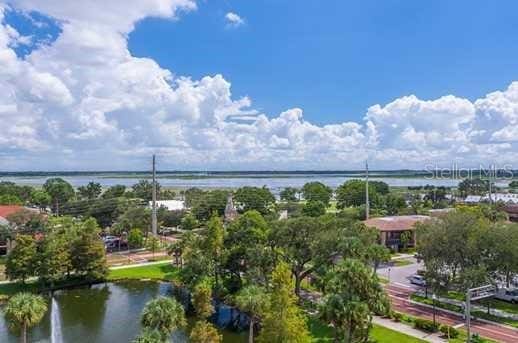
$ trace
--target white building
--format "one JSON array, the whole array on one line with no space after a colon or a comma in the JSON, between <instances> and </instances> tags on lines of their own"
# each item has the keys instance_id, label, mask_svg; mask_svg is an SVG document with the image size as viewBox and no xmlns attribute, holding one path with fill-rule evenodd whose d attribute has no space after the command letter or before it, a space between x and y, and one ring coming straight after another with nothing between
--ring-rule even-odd
<instances>
[{"instance_id":1,"label":"white building","mask_svg":"<svg viewBox=\"0 0 518 343\"><path fill-rule=\"evenodd\" d=\"M493 193L491 196L493 202L502 202L506 204L518 204L518 194L510 193ZM489 195L487 194L483 196L473 195L469 195L465 198L464 202L473 204L483 202L489 202Z\"/></svg>"},{"instance_id":2,"label":"white building","mask_svg":"<svg viewBox=\"0 0 518 343\"><path fill-rule=\"evenodd\" d=\"M156 201L156 204L157 208L162 207L164 207L168 209L166 210L173 211L184 210L186 209L184 200L159 200L161 201ZM149 207L152 207L152 201L149 201Z\"/></svg>"}]
</instances>

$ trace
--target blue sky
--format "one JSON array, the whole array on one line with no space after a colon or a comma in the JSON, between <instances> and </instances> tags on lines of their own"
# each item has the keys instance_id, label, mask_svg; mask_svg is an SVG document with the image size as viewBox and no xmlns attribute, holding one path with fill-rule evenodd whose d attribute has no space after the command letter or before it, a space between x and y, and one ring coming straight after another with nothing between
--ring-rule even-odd
<instances>
[{"instance_id":1,"label":"blue sky","mask_svg":"<svg viewBox=\"0 0 518 343\"><path fill-rule=\"evenodd\" d=\"M514 1L379 1L310 1L264 0L260 1L212 0L112 0L59 1L53 0L0 0L0 111L0 170L139 170L147 168L151 154L158 154L162 169L237 170L358 169L368 160L373 169L424 169L455 164L468 167L493 164L518 168L518 2Z\"/></svg>"},{"instance_id":2,"label":"blue sky","mask_svg":"<svg viewBox=\"0 0 518 343\"><path fill-rule=\"evenodd\" d=\"M369 106L379 103L384 104L403 95L414 94L423 99L433 99L450 93L473 100L508 84L518 76L518 1L499 1L497 6L491 1L371 1L302 1L295 7L293 1L281 0L239 1L215 1L199 2L199 10L182 18L180 22L158 19L144 19L130 36L129 46L134 55L151 57L167 68L181 75L190 75L195 78L219 73L232 82L233 93L238 96L249 95L257 108L273 115L295 106L304 108L306 118L319 124L348 120L361 120ZM246 25L230 30L224 26L224 14L230 10L246 19Z\"/></svg>"}]
</instances>

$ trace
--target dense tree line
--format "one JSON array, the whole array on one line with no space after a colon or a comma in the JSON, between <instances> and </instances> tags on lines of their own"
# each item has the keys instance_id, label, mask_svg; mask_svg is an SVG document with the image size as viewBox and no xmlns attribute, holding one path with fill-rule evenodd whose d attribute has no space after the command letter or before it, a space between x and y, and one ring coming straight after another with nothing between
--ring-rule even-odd
<instances>
[{"instance_id":1,"label":"dense tree line","mask_svg":"<svg viewBox=\"0 0 518 343\"><path fill-rule=\"evenodd\" d=\"M376 231L365 227L362 223L333 214L325 214L318 217L302 216L286 220L273 219L255 210L245 212L234 221L224 226L220 217L215 212L203 231L187 233L182 241L169 248L170 252L181 259L180 275L182 282L194 292L203 283L210 284L211 296L221 299L232 299L262 325L256 340L264 342L307 342L309 338L305 319L298 305L304 280L312 279L312 284L327 296L341 297L345 304L359 296L371 299L367 309L359 307L349 314L359 321L350 327L344 322L337 330L351 330L355 337L363 337L369 332L372 311L387 312L388 307L375 272L375 267L382 261L386 261L389 255L386 248L378 244L378 235ZM327 287L330 279L341 279L340 272L358 276L358 288L349 292L345 286ZM330 300L321 311L330 313L335 304ZM321 316L326 322L335 323L335 319L328 316ZM341 267L341 261L354 261ZM252 321L251 325L253 337L254 325Z\"/></svg>"},{"instance_id":2,"label":"dense tree line","mask_svg":"<svg viewBox=\"0 0 518 343\"><path fill-rule=\"evenodd\" d=\"M51 285L72 276L86 280L95 280L102 279L107 273L105 250L104 245L99 236L100 230L94 218L82 221L69 217L52 217L46 224L42 235L20 234L16 236L15 246L7 256L5 275L11 280L18 280L24 283L28 278L37 277L40 282Z\"/></svg>"},{"instance_id":3,"label":"dense tree line","mask_svg":"<svg viewBox=\"0 0 518 343\"><path fill-rule=\"evenodd\" d=\"M509 284L512 278L518 273L518 225L504 222L489 214L482 207L461 207L441 218L420 225L417 231L418 252L424 261L426 267L427 279L432 288L453 289L464 291L468 288L479 286L489 283L493 284L501 280Z\"/></svg>"}]
</instances>

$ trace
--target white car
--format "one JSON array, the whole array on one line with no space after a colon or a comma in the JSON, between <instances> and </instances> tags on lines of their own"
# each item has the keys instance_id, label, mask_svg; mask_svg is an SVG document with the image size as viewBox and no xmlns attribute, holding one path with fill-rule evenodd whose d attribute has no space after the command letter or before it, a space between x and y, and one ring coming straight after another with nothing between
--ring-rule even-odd
<instances>
[{"instance_id":1,"label":"white car","mask_svg":"<svg viewBox=\"0 0 518 343\"><path fill-rule=\"evenodd\" d=\"M518 304L518 289L505 288L501 288L499 289L498 289L494 297L497 299L513 303L514 304Z\"/></svg>"},{"instance_id":2,"label":"white car","mask_svg":"<svg viewBox=\"0 0 518 343\"><path fill-rule=\"evenodd\" d=\"M409 277L409 279L410 283L416 285L424 287L426 286L426 282L423 276L416 274L415 274Z\"/></svg>"}]
</instances>

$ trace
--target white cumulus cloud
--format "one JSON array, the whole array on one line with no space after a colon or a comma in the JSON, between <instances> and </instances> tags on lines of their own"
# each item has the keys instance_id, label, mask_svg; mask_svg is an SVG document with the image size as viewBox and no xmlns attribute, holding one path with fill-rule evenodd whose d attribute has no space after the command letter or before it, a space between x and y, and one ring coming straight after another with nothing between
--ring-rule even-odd
<instances>
[{"instance_id":1,"label":"white cumulus cloud","mask_svg":"<svg viewBox=\"0 0 518 343\"><path fill-rule=\"evenodd\" d=\"M237 14L233 12L228 12L227 14L226 12L225 18L227 23L227 27L238 27L244 24L245 24L245 20L240 16Z\"/></svg>"},{"instance_id":2,"label":"white cumulus cloud","mask_svg":"<svg viewBox=\"0 0 518 343\"><path fill-rule=\"evenodd\" d=\"M453 161L470 165L489 162L518 163L518 83L513 83L506 89L494 92L474 101L451 95L429 100L420 99L413 95L403 96L387 104L376 104L367 109L363 121L317 125L306 120L302 108L292 108L276 115L262 113L254 109L251 97L233 97L231 82L218 74L195 79L164 68L151 58L134 57L128 47L128 36L134 29L137 22L147 17L176 18L181 14L196 9L196 2L189 0L133 0L131 7L123 0L100 1L20 0L10 1L10 6L28 16L34 10L54 19L62 31L53 43L38 46L24 58L17 57L13 46L28 41L4 20L4 13L10 8L0 0L0 160L0 170L41 169L141 169L143 159L147 159L151 153L158 153L163 168L233 169L344 169L360 167L367 157L376 168L424 168L425 163L449 164ZM227 13L228 22L243 23L243 19L232 13Z\"/></svg>"}]
</instances>

